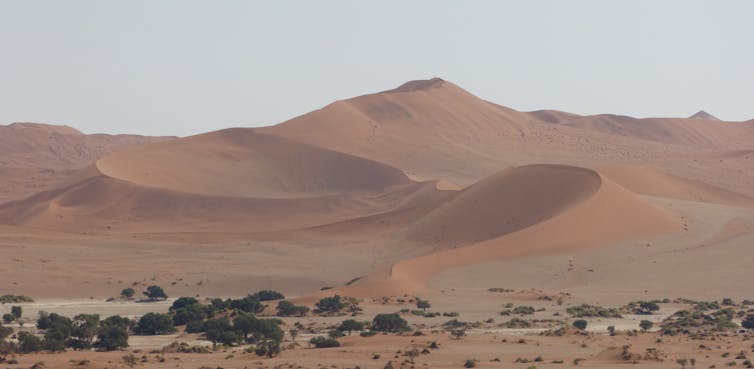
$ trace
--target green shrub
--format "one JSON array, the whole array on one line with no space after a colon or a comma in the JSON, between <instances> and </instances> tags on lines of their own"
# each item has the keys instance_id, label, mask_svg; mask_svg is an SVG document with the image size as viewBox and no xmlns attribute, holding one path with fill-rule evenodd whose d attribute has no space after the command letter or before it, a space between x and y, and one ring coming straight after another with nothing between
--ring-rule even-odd
<instances>
[{"instance_id":1,"label":"green shrub","mask_svg":"<svg viewBox=\"0 0 754 369\"><path fill-rule=\"evenodd\" d=\"M400 332L408 330L408 324L406 320L401 317L396 313L390 313L386 314L377 314L373 320L371 329L376 331L393 332Z\"/></svg>"},{"instance_id":2,"label":"green shrub","mask_svg":"<svg viewBox=\"0 0 754 369\"><path fill-rule=\"evenodd\" d=\"M261 290L251 295L251 297L258 299L260 301L281 300L285 298L283 294L276 291L268 290Z\"/></svg>"},{"instance_id":3,"label":"green shrub","mask_svg":"<svg viewBox=\"0 0 754 369\"><path fill-rule=\"evenodd\" d=\"M571 324L575 327L580 330L585 330L588 324L587 320L579 319L577 320L576 320Z\"/></svg>"},{"instance_id":4,"label":"green shrub","mask_svg":"<svg viewBox=\"0 0 754 369\"><path fill-rule=\"evenodd\" d=\"M328 337L320 336L318 336L313 338L308 342L316 348L323 348L338 347L341 345L340 344L336 339Z\"/></svg>"},{"instance_id":5,"label":"green shrub","mask_svg":"<svg viewBox=\"0 0 754 369\"><path fill-rule=\"evenodd\" d=\"M163 335L175 332L175 327L174 327L172 318L169 314L152 313L148 313L141 317L134 328L134 332L138 335Z\"/></svg>"}]
</instances>

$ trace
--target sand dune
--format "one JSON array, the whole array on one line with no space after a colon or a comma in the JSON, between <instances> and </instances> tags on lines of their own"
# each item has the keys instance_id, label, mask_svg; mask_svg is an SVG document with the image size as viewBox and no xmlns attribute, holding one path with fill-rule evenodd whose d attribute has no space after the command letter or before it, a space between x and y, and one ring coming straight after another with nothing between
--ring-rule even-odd
<instances>
[{"instance_id":1,"label":"sand dune","mask_svg":"<svg viewBox=\"0 0 754 369\"><path fill-rule=\"evenodd\" d=\"M281 199L201 195L143 186L102 175L94 175L66 188L41 193L26 199L0 205L0 223L30 226L61 231L109 233L182 232L253 232L308 227L390 210L411 193L422 188L422 184L412 183L386 188L381 191L291 199Z\"/></svg>"},{"instance_id":2,"label":"sand dune","mask_svg":"<svg viewBox=\"0 0 754 369\"><path fill-rule=\"evenodd\" d=\"M485 179L460 192L418 220L408 233L409 240L449 245L459 245L486 240L528 227L553 217L594 194L600 186L600 177L594 172L581 168L551 165L532 165L503 171Z\"/></svg>"},{"instance_id":3,"label":"sand dune","mask_svg":"<svg viewBox=\"0 0 754 369\"><path fill-rule=\"evenodd\" d=\"M162 137L152 137L133 135L84 134L73 128L67 126L32 123L15 123L8 125L0 125L0 203L23 198L41 191L63 186L67 177L101 157L121 148L137 146L166 139Z\"/></svg>"},{"instance_id":4,"label":"sand dune","mask_svg":"<svg viewBox=\"0 0 754 369\"><path fill-rule=\"evenodd\" d=\"M342 100L277 125L263 128L259 131L378 161L400 169L415 180L447 180L463 187L470 185L506 167L542 163L554 163L589 167L609 163L661 162L669 160L688 160L702 150L713 151L718 150L749 149L754 139L754 124L716 121L705 119L669 118L640 119L607 114L586 116L550 110L525 113L486 101L450 82L436 78L409 82L392 90ZM728 170L723 173L703 168L682 173L700 180L735 174Z\"/></svg>"},{"instance_id":5,"label":"sand dune","mask_svg":"<svg viewBox=\"0 0 754 369\"><path fill-rule=\"evenodd\" d=\"M703 110L701 110L696 113L690 116L689 118L692 119L704 119L720 121L721 120L711 114Z\"/></svg>"},{"instance_id":6,"label":"sand dune","mask_svg":"<svg viewBox=\"0 0 754 369\"><path fill-rule=\"evenodd\" d=\"M714 148L718 149L735 147L742 148L749 147L754 137L754 125L747 122L723 122L703 112L698 113L689 118L647 118L641 119L625 116L609 114L604 114L585 116L552 110L532 111L531 115L543 121L598 132L614 135L679 145Z\"/></svg>"},{"instance_id":7,"label":"sand dune","mask_svg":"<svg viewBox=\"0 0 754 369\"><path fill-rule=\"evenodd\" d=\"M390 211L428 185L412 181L399 170L376 162L240 128L224 130L186 138L160 142L135 149L116 152L72 176L65 186L0 206L0 222L71 232L119 233L219 232L252 232L304 228Z\"/></svg>"},{"instance_id":8,"label":"sand dune","mask_svg":"<svg viewBox=\"0 0 754 369\"><path fill-rule=\"evenodd\" d=\"M614 115L585 116L549 110L524 113L484 100L447 81L437 78L407 82L394 89L340 101L275 126L251 129L236 128L127 148L153 139L98 137L98 141L67 127L18 125L5 129L23 139L0 135L0 149L11 148L4 161L24 168L45 162L69 169L67 179L26 198L0 204L0 224L14 236L12 244L34 229L68 234L72 245L79 239L112 241L109 253L117 254L122 240L158 240L182 246L200 243L245 255L267 266L274 260L278 277L300 294L369 274L362 282L347 287L344 293L367 296L422 291L437 273L482 262L570 252L689 228L677 215L655 205L641 195L695 201L678 204L714 203L739 207L753 205L754 200L722 188L743 191L754 181L754 172L747 170L754 139L754 124L723 122L711 119L661 118L639 119ZM238 292L246 285L247 266L215 260L222 265L234 265L233 277L211 274ZM733 223L725 237L736 237L751 230ZM307 276L287 272L290 265L309 265ZM17 168L0 168L0 176L18 175ZM187 262L174 269L176 276L186 270ZM326 278L315 273L327 266ZM100 146L87 146L86 142L105 142Z\"/></svg>"},{"instance_id":9,"label":"sand dune","mask_svg":"<svg viewBox=\"0 0 754 369\"><path fill-rule=\"evenodd\" d=\"M602 174L626 188L636 193L654 196L686 200L746 207L754 207L754 199L749 197L700 182L671 175L655 167L644 165L603 166L599 170Z\"/></svg>"},{"instance_id":10,"label":"sand dune","mask_svg":"<svg viewBox=\"0 0 754 369\"><path fill-rule=\"evenodd\" d=\"M99 160L96 165L107 176L146 186L196 194L238 197L273 198L320 196L347 192L376 191L390 186L407 184L411 181L399 170L377 162L300 143L280 137L257 133L253 129L234 128L155 144L133 150L122 151Z\"/></svg>"},{"instance_id":11,"label":"sand dune","mask_svg":"<svg viewBox=\"0 0 754 369\"><path fill-rule=\"evenodd\" d=\"M576 168L560 168L561 173L556 174L553 179L567 180L564 196L576 197L561 212L553 217L511 233L463 247L453 248L398 262L388 271L379 271L364 280L361 284L343 287L343 292L356 295L414 293L428 290L427 282L436 274L447 269L485 262L553 253L560 253L600 246L606 246L623 240L677 231L682 228L682 222L676 214L651 204L607 178L596 173ZM538 181L546 178L546 171L536 168L525 168L520 174L526 180ZM457 215L472 219L468 223L476 222L494 223L474 212ZM511 212L527 212L526 208L519 207ZM580 190L568 189L570 185ZM530 206L537 206L533 200Z\"/></svg>"}]
</instances>

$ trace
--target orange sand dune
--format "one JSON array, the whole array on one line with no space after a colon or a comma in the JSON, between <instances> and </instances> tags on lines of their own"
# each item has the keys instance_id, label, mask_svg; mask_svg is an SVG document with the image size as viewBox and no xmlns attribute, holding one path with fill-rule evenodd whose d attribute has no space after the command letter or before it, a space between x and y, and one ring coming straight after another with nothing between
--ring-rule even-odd
<instances>
[{"instance_id":1,"label":"orange sand dune","mask_svg":"<svg viewBox=\"0 0 754 369\"><path fill-rule=\"evenodd\" d=\"M236 128L168 141L113 153L73 176L63 187L0 206L0 222L75 232L243 232L270 231L308 227L376 214L394 209L427 185L412 181L399 170L377 162L265 134L260 134L251 129Z\"/></svg>"},{"instance_id":2,"label":"orange sand dune","mask_svg":"<svg viewBox=\"0 0 754 369\"><path fill-rule=\"evenodd\" d=\"M600 188L600 178L596 173L586 169L556 165L531 165L503 171L487 178L458 193L450 199L421 218L412 226L407 238L414 241L451 245L465 244L494 238L536 224L552 217L591 196Z\"/></svg>"},{"instance_id":3,"label":"orange sand dune","mask_svg":"<svg viewBox=\"0 0 754 369\"><path fill-rule=\"evenodd\" d=\"M654 196L702 202L714 203L744 207L754 207L754 199L740 194L700 182L679 177L666 173L658 168L650 166L630 165L600 167L599 172L626 188L636 193Z\"/></svg>"},{"instance_id":4,"label":"orange sand dune","mask_svg":"<svg viewBox=\"0 0 754 369\"><path fill-rule=\"evenodd\" d=\"M710 151L725 149L749 149L754 139L754 124L715 121L710 119L662 118L639 119L613 115L584 116L556 111L521 112L483 100L452 83L438 78L427 80L411 81L395 89L339 101L277 125L258 129L263 132L381 162L400 169L416 180L447 180L465 187L506 167L547 162L580 166L590 166L607 163L658 162L671 158L686 158L695 156L700 148ZM705 170L694 174L702 179L720 174Z\"/></svg>"},{"instance_id":5,"label":"orange sand dune","mask_svg":"<svg viewBox=\"0 0 754 369\"><path fill-rule=\"evenodd\" d=\"M380 163L300 143L275 136L257 133L253 129L233 128L155 144L133 150L121 151L99 160L96 165L104 175L141 185L195 194L238 197L275 198L317 196L348 192L373 191L396 185L404 185L411 182L401 171Z\"/></svg>"},{"instance_id":6,"label":"orange sand dune","mask_svg":"<svg viewBox=\"0 0 754 369\"><path fill-rule=\"evenodd\" d=\"M427 283L433 275L447 269L495 260L516 258L549 253L560 253L585 248L608 245L623 240L680 230L683 224L675 214L651 204L605 177L593 172L576 168L560 168L561 172L572 172L564 175L555 171L550 179L554 181L565 181L563 195L575 198L575 202L564 202L564 208L558 215L515 232L463 247L455 248L397 262L389 271L379 271L364 279L363 283L342 288L344 293L355 295L396 294L420 292L427 289ZM546 171L541 168L525 168L516 174L522 176L517 181L519 186L529 180L535 194L539 182L548 180ZM493 225L493 221L476 212L470 211L464 214L457 213L458 217L471 218L466 223L481 222ZM531 200L530 206L537 207L536 200ZM510 212L527 211L517 207ZM570 185L582 190L577 191L566 187ZM541 201L550 201L544 197Z\"/></svg>"},{"instance_id":7,"label":"orange sand dune","mask_svg":"<svg viewBox=\"0 0 754 369\"><path fill-rule=\"evenodd\" d=\"M63 189L44 192L26 199L0 205L0 223L30 226L55 230L77 232L187 232L243 232L266 231L313 226L390 210L413 192L422 188L423 184L413 183L386 188L381 191L294 199L277 199L200 195L143 186L101 175L95 175Z\"/></svg>"}]
</instances>

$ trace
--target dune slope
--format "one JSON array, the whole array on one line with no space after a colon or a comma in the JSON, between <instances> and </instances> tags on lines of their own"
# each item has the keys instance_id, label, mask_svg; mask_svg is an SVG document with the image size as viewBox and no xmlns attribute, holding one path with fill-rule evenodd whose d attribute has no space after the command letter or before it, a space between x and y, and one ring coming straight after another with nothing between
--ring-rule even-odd
<instances>
[{"instance_id":1,"label":"dune slope","mask_svg":"<svg viewBox=\"0 0 754 369\"><path fill-rule=\"evenodd\" d=\"M399 261L393 265L389 272L379 271L364 279L363 284L344 287L344 292L356 295L413 293L427 289L432 276L444 270L495 260L517 258L550 253L562 253L591 247L604 246L624 240L676 231L682 229L682 222L675 214L650 203L596 172L571 168L572 181L582 191L565 190L564 194L574 198L561 211L550 218L521 229L463 247L452 248L409 259ZM492 221L470 210L466 213L459 213L457 220L469 223L482 222L491 225ZM562 173L555 173L553 179L562 181ZM538 180L547 180L547 174L543 172ZM519 173L531 177L529 169ZM522 211L520 207L510 212ZM504 223L505 218L499 220Z\"/></svg>"},{"instance_id":2,"label":"dune slope","mask_svg":"<svg viewBox=\"0 0 754 369\"><path fill-rule=\"evenodd\" d=\"M460 192L418 220L408 233L409 240L451 245L456 245L482 241L500 236L541 222L554 216L594 194L600 187L600 177L592 171L580 168L556 165L531 165L503 171L485 179Z\"/></svg>"},{"instance_id":3,"label":"dune slope","mask_svg":"<svg viewBox=\"0 0 754 369\"><path fill-rule=\"evenodd\" d=\"M125 150L103 158L96 162L97 168L105 175L140 185L188 193L217 196L275 198L320 196L340 193L379 190L390 186L407 184L411 181L399 170L377 162L352 156L270 135L257 133L253 129L235 128L160 143L133 150Z\"/></svg>"},{"instance_id":4,"label":"dune slope","mask_svg":"<svg viewBox=\"0 0 754 369\"><path fill-rule=\"evenodd\" d=\"M645 165L600 166L600 173L630 190L639 194L701 202L713 203L743 207L754 207L754 199L746 196L701 182L683 178L669 174L656 167Z\"/></svg>"}]
</instances>

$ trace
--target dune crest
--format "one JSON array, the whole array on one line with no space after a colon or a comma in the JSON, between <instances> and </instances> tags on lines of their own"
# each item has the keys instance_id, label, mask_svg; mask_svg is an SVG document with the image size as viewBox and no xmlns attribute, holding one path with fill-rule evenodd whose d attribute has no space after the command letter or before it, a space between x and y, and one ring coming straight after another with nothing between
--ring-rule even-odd
<instances>
[{"instance_id":1,"label":"dune crest","mask_svg":"<svg viewBox=\"0 0 754 369\"><path fill-rule=\"evenodd\" d=\"M397 185L405 185L411 182L406 175L399 170L377 162L289 140L281 137L258 133L252 129L233 128L155 144L133 150L118 152L97 161L96 166L104 175L145 186L201 195L267 198L284 198L321 196L350 192L373 191Z\"/></svg>"},{"instance_id":2,"label":"dune crest","mask_svg":"<svg viewBox=\"0 0 754 369\"><path fill-rule=\"evenodd\" d=\"M345 293L356 295L393 294L414 293L429 290L428 284L432 276L444 270L496 260L501 260L553 253L561 253L608 245L625 240L672 232L682 229L682 221L673 213L650 203L596 172L590 172L599 178L598 187L591 195L581 194L581 200L549 219L501 236L466 246L449 249L414 258L397 261L389 271L379 271L368 277L361 284L343 287ZM465 216L480 221L474 213L469 213Z\"/></svg>"}]
</instances>

